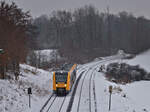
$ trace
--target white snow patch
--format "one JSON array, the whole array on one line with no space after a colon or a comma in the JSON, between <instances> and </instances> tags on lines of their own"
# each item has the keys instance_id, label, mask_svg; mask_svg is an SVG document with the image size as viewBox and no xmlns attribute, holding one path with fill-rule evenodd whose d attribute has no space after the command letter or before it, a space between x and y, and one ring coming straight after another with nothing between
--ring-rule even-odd
<instances>
[{"instance_id":1,"label":"white snow patch","mask_svg":"<svg viewBox=\"0 0 150 112\"><path fill-rule=\"evenodd\" d=\"M39 50L35 51L36 55L39 57L41 57L43 61L48 61L55 60L56 56L58 57L56 58L60 60L63 59L59 54L57 50L56 49L52 50L54 49L46 49L44 50Z\"/></svg>"},{"instance_id":2,"label":"white snow patch","mask_svg":"<svg viewBox=\"0 0 150 112\"><path fill-rule=\"evenodd\" d=\"M12 80L0 80L0 112L38 112L42 107L46 101L48 97L52 92L52 76L51 72L46 71L29 66L30 65L21 64L20 66L22 75L20 76L18 81L17 82ZM28 105L29 99L29 97L27 93L27 88L30 87L32 88L31 103L31 108L29 108L29 103Z\"/></svg>"},{"instance_id":3,"label":"white snow patch","mask_svg":"<svg viewBox=\"0 0 150 112\"><path fill-rule=\"evenodd\" d=\"M150 72L150 63L149 59L150 55L150 50L149 50L145 52L144 52L141 54L136 56L134 59L124 61L131 65L139 65L143 68Z\"/></svg>"},{"instance_id":4,"label":"white snow patch","mask_svg":"<svg viewBox=\"0 0 150 112\"><path fill-rule=\"evenodd\" d=\"M111 84L113 87L117 87L122 89L122 91L120 92L113 92L112 97L112 104L110 112L150 112L150 81L137 81L129 84L123 85L117 84L110 82L105 79L104 74L97 72L95 77L96 93L97 99L97 103L98 111L105 112L109 112L108 108L109 100L109 94L108 89ZM148 51L136 56L134 59L128 60L121 60L118 62L126 62L131 65L139 65L143 68L150 72L150 61L148 61L150 56L150 50L148 50ZM106 63L105 65L109 64L110 63Z\"/></svg>"},{"instance_id":5,"label":"white snow patch","mask_svg":"<svg viewBox=\"0 0 150 112\"><path fill-rule=\"evenodd\" d=\"M121 91L114 91L112 95L112 102L111 111L109 112L144 112L144 109L148 110L146 111L149 112L150 110L150 99L149 101L150 96L149 92L150 88L150 81L142 81L131 83L132 84L122 85L113 83L106 80L102 73L98 73L98 72L96 73L95 82L96 87L97 103L98 111L107 112L108 112L109 102L109 94L108 89L111 84L114 87L120 88L123 90Z\"/></svg>"}]
</instances>

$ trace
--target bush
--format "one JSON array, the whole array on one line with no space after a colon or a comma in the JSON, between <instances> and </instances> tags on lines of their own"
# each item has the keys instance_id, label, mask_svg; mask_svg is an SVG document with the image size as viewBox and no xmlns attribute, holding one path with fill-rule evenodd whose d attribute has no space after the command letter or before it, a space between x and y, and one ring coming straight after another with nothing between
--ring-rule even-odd
<instances>
[{"instance_id":1,"label":"bush","mask_svg":"<svg viewBox=\"0 0 150 112\"><path fill-rule=\"evenodd\" d=\"M106 71L106 76L108 79L109 80L110 80L117 83L128 83L134 81L146 80L150 80L150 73L147 73L142 67L141 69L139 65L133 66L129 65L125 63L112 63L108 65Z\"/></svg>"}]
</instances>

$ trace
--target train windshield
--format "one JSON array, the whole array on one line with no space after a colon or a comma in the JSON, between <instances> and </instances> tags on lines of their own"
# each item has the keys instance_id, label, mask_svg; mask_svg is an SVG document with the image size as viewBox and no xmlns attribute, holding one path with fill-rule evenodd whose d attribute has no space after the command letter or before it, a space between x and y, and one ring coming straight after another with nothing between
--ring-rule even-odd
<instances>
[{"instance_id":1,"label":"train windshield","mask_svg":"<svg viewBox=\"0 0 150 112\"><path fill-rule=\"evenodd\" d=\"M55 73L56 84L58 82L62 82L66 83L67 82L67 78L68 74L67 72L63 73Z\"/></svg>"}]
</instances>

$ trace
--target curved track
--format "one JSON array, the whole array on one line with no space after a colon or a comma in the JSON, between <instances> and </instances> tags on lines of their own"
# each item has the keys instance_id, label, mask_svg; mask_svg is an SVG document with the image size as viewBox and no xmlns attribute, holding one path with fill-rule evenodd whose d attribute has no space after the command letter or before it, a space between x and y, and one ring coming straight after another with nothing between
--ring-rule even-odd
<instances>
[{"instance_id":1,"label":"curved track","mask_svg":"<svg viewBox=\"0 0 150 112\"><path fill-rule=\"evenodd\" d=\"M73 86L72 90L66 98L66 96L62 97L55 96L54 94L51 95L44 105L40 111L41 112L72 112L97 112L96 94L95 91L95 81L94 83L95 74L94 72L97 67L102 64L109 61L114 60L119 58L117 57L111 57L104 60L102 60L98 62L89 63L88 65L85 65L78 68L78 76L76 81L74 85Z\"/></svg>"},{"instance_id":2,"label":"curved track","mask_svg":"<svg viewBox=\"0 0 150 112\"><path fill-rule=\"evenodd\" d=\"M95 83L94 78L95 80L95 75L94 73L93 80L93 89L94 101L95 112L97 112L97 105L96 98L95 87Z\"/></svg>"},{"instance_id":3,"label":"curved track","mask_svg":"<svg viewBox=\"0 0 150 112\"><path fill-rule=\"evenodd\" d=\"M80 112L86 111L93 112L92 109L91 103L92 105L91 96L92 93L91 92L92 79L95 68L94 69L90 68L89 68L85 74L82 80L80 92L79 97L77 109L77 112L78 112L82 111ZM85 90L85 87L88 92L84 91L83 90L84 88ZM87 82L85 82L85 79L90 80ZM94 65L97 66L97 65L98 64ZM81 107L82 104L83 107ZM83 108L84 107L86 108Z\"/></svg>"},{"instance_id":4,"label":"curved track","mask_svg":"<svg viewBox=\"0 0 150 112\"><path fill-rule=\"evenodd\" d=\"M100 62L95 62L95 64L91 64L90 62L90 66L88 65L84 66L83 68L85 72L84 73L81 78L83 79L79 82L80 87L79 88L78 86L78 92L76 96L77 97L76 99L77 103L73 105L77 105L76 108L78 109L73 108L72 111L73 112L97 112L96 94L95 91L95 84L94 80L95 76L94 72L98 66L106 62L114 60L119 58L123 58L121 57L117 56L115 57L107 58L107 59L99 61ZM88 69L85 68L87 67ZM82 67L81 68L82 70ZM79 89L80 88L80 90Z\"/></svg>"}]
</instances>

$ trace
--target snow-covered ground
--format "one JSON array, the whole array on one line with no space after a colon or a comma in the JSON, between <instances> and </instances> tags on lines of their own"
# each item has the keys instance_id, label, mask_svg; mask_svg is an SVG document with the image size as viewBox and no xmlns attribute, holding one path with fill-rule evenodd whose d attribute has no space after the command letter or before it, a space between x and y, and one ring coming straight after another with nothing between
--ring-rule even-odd
<instances>
[{"instance_id":1,"label":"snow-covered ground","mask_svg":"<svg viewBox=\"0 0 150 112\"><path fill-rule=\"evenodd\" d=\"M97 103L98 111L107 112L108 112L108 106L109 96L108 87L111 85L115 88L113 93L112 96L112 104L111 111L109 112L150 112L150 81L139 81L124 85L117 84L110 82L106 80L103 73L96 72L95 80L97 99ZM128 60L117 60L120 62L125 62L131 65L139 65L143 68L150 72L150 61L148 61L150 56L150 50L148 50L148 51L136 56L134 59ZM120 88L120 92L119 90Z\"/></svg>"},{"instance_id":2,"label":"snow-covered ground","mask_svg":"<svg viewBox=\"0 0 150 112\"><path fill-rule=\"evenodd\" d=\"M95 71L92 64L87 64L90 66L84 65L85 66L91 69L90 72L83 74L86 75L85 80L82 75L82 77L77 90L74 103L73 102L72 112L76 112L78 109L78 105L80 105L79 107L79 111L83 112L87 112L91 109L92 112L96 110L98 112L109 112L109 86L112 85L113 87L112 99L111 108L110 112L150 112L150 99L149 101L150 95L150 81L139 81L124 85L118 84L108 81L103 73L98 72L99 68L99 66ZM133 65L139 64L142 67L148 70L149 65L150 67L150 62L148 62L148 58L150 55L150 51L145 52L137 56L133 59L129 60L123 60L121 59L112 61L115 62L126 62ZM96 104L93 103L95 103L94 98L94 92L93 85L95 85L95 90ZM112 62L110 62L109 60L109 62L101 63L100 65L104 64L106 65ZM90 82L90 78L92 78L92 79L95 84L94 84ZM82 83L83 79L84 81L84 85L81 87ZM89 89L89 88L89 84L91 84L91 89ZM92 73L91 71L93 68L94 72ZM81 99L78 97L80 97L80 95L81 93ZM79 98L80 100L80 104L77 102L79 102ZM91 77L90 76L90 75L95 75ZM82 91L80 94L81 89L82 88ZM89 90L92 91L89 93ZM91 98L89 96L90 96L91 93ZM90 98L91 100L91 102L90 103ZM91 108L90 106L91 104Z\"/></svg>"},{"instance_id":3,"label":"snow-covered ground","mask_svg":"<svg viewBox=\"0 0 150 112\"><path fill-rule=\"evenodd\" d=\"M108 112L109 100L109 94L108 89L110 85L112 85L114 89L112 96L112 102L111 111L109 112L145 112L144 110L144 109L147 110L146 112L150 112L150 99L149 101L150 95L150 81L142 81L136 82L129 84L125 85L121 85L113 83L110 82L105 79L104 74L96 72L95 81L96 88L97 102L98 111L107 112Z\"/></svg>"},{"instance_id":4,"label":"snow-covered ground","mask_svg":"<svg viewBox=\"0 0 150 112\"><path fill-rule=\"evenodd\" d=\"M52 76L53 75L49 72L39 69L37 69L28 65L22 64L21 67L21 72L22 74L17 82L12 80L0 80L0 112L38 112L41 108L47 99L50 94L52 93L51 89L52 85L52 80L51 82ZM29 108L29 104L28 103L29 101L29 97L27 93L27 88L30 87L32 88L31 103L31 108Z\"/></svg>"},{"instance_id":5,"label":"snow-covered ground","mask_svg":"<svg viewBox=\"0 0 150 112\"><path fill-rule=\"evenodd\" d=\"M145 52L144 52L139 55L137 55L134 59L130 60L126 60L126 62L132 65L139 65L143 68L150 72L150 60L149 62L150 54L150 50L149 50Z\"/></svg>"},{"instance_id":6,"label":"snow-covered ground","mask_svg":"<svg viewBox=\"0 0 150 112\"><path fill-rule=\"evenodd\" d=\"M82 65L80 65L79 69L77 72L77 77L80 76L81 71L85 71L82 76L78 86L77 85L77 90L72 108L72 112L76 112L77 110L80 94L81 94L80 104L79 109L79 111L84 112L88 112L90 108L93 111L97 110L97 112L108 112L108 108L109 96L108 88L111 84L113 86L112 103L111 109L110 112L150 112L150 81L140 81L124 85L112 83L112 82L107 81L103 73L98 72L98 69L100 65L110 63L109 59L114 57L109 57L107 58L103 58L104 60L106 59L107 61L100 64L97 64L100 62L94 62ZM39 111L52 93L52 73L50 72L39 69L37 69L28 65L22 64L20 65L22 74L20 77L18 82L11 80L0 80L0 112L39 112ZM149 72L150 62L148 62L148 58L150 55L150 51L146 52L141 54L130 60L116 60L115 58L115 61L121 61L126 62L133 65L138 64ZM29 108L28 101L27 87L32 87L31 104L31 108ZM66 99L65 102L64 107L63 105L62 110L66 110L71 96L71 94L69 94ZM91 100L91 107L89 107L89 100ZM82 84L83 78L84 80L83 87L81 87ZM82 93L80 93L81 88L82 88ZM95 97L96 98L96 105L95 103ZM95 70L96 66L98 66L97 70L96 68ZM86 75L85 80L84 78L85 74ZM93 89L93 88L95 84L95 89ZM58 98L58 104L60 100ZM94 96L94 92L95 90L95 94ZM58 105L56 105L57 109ZM88 97L91 96L91 98Z\"/></svg>"},{"instance_id":7,"label":"snow-covered ground","mask_svg":"<svg viewBox=\"0 0 150 112\"><path fill-rule=\"evenodd\" d=\"M38 57L42 58L43 61L48 61L55 60L55 59L57 55L57 59L59 59L59 60L63 58L61 56L60 58L59 52L58 54L57 50L53 49L55 50L51 49L47 49L45 50L39 50L35 51L35 52Z\"/></svg>"}]
</instances>

